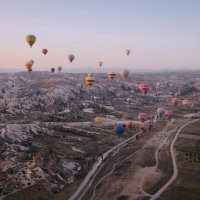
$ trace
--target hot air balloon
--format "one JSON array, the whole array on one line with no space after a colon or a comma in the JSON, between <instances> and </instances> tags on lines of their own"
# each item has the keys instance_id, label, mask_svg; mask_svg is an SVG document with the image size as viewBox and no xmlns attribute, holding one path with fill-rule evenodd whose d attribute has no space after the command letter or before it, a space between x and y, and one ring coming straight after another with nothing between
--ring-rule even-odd
<instances>
[{"instance_id":1,"label":"hot air balloon","mask_svg":"<svg viewBox=\"0 0 200 200\"><path fill-rule=\"evenodd\" d=\"M26 37L26 41L30 46L31 47L32 47L36 40L36 37L33 35L27 35Z\"/></svg>"},{"instance_id":2,"label":"hot air balloon","mask_svg":"<svg viewBox=\"0 0 200 200\"><path fill-rule=\"evenodd\" d=\"M171 110L167 110L166 112L165 110L165 115L166 119L170 119L169 120L172 118L173 112Z\"/></svg>"},{"instance_id":3,"label":"hot air balloon","mask_svg":"<svg viewBox=\"0 0 200 200\"><path fill-rule=\"evenodd\" d=\"M154 126L154 121L152 120L148 120L145 122L148 126L148 129L151 130Z\"/></svg>"},{"instance_id":4,"label":"hot air balloon","mask_svg":"<svg viewBox=\"0 0 200 200\"><path fill-rule=\"evenodd\" d=\"M149 90L149 86L146 84L141 84L139 85L139 89L143 94L147 94L147 93Z\"/></svg>"},{"instance_id":5,"label":"hot air balloon","mask_svg":"<svg viewBox=\"0 0 200 200\"><path fill-rule=\"evenodd\" d=\"M76 57L72 54L69 54L71 55L68 55L68 59L71 63L75 58Z\"/></svg>"},{"instance_id":6,"label":"hot air balloon","mask_svg":"<svg viewBox=\"0 0 200 200\"><path fill-rule=\"evenodd\" d=\"M32 71L32 64L29 60L29 62L26 62L25 65L28 72L31 73Z\"/></svg>"},{"instance_id":7,"label":"hot air balloon","mask_svg":"<svg viewBox=\"0 0 200 200\"><path fill-rule=\"evenodd\" d=\"M42 52L45 56L47 54L48 50L44 48L43 50L42 48Z\"/></svg>"},{"instance_id":8,"label":"hot air balloon","mask_svg":"<svg viewBox=\"0 0 200 200\"><path fill-rule=\"evenodd\" d=\"M63 67L59 66L57 68L59 72L63 69L61 68Z\"/></svg>"},{"instance_id":9,"label":"hot air balloon","mask_svg":"<svg viewBox=\"0 0 200 200\"><path fill-rule=\"evenodd\" d=\"M144 113L139 113L138 116L139 121L143 122L147 120L147 115Z\"/></svg>"},{"instance_id":10,"label":"hot air balloon","mask_svg":"<svg viewBox=\"0 0 200 200\"><path fill-rule=\"evenodd\" d=\"M88 74L88 75L85 79L85 84L88 86L93 86L95 80L93 76L91 75L93 74Z\"/></svg>"},{"instance_id":11,"label":"hot air balloon","mask_svg":"<svg viewBox=\"0 0 200 200\"><path fill-rule=\"evenodd\" d=\"M101 62L100 60L98 64L99 66L100 68L103 64L102 60Z\"/></svg>"},{"instance_id":12,"label":"hot air balloon","mask_svg":"<svg viewBox=\"0 0 200 200\"><path fill-rule=\"evenodd\" d=\"M146 122L140 122L140 129L142 132L146 132L148 130L149 126Z\"/></svg>"},{"instance_id":13,"label":"hot air balloon","mask_svg":"<svg viewBox=\"0 0 200 200\"><path fill-rule=\"evenodd\" d=\"M157 111L157 116L160 118L164 115L165 111L165 109L163 108L158 108Z\"/></svg>"},{"instance_id":14,"label":"hot air balloon","mask_svg":"<svg viewBox=\"0 0 200 200\"><path fill-rule=\"evenodd\" d=\"M114 79L116 75L115 72L111 71L107 73L108 78L111 80L113 80Z\"/></svg>"},{"instance_id":15,"label":"hot air balloon","mask_svg":"<svg viewBox=\"0 0 200 200\"><path fill-rule=\"evenodd\" d=\"M27 69L32 67L33 64L31 64L33 63L29 61L25 63L25 65Z\"/></svg>"},{"instance_id":16,"label":"hot air balloon","mask_svg":"<svg viewBox=\"0 0 200 200\"><path fill-rule=\"evenodd\" d=\"M190 105L189 100L185 99L182 101L182 105L185 107L189 107L189 103Z\"/></svg>"},{"instance_id":17,"label":"hot air balloon","mask_svg":"<svg viewBox=\"0 0 200 200\"><path fill-rule=\"evenodd\" d=\"M131 51L128 49L125 50L127 57L129 55Z\"/></svg>"},{"instance_id":18,"label":"hot air balloon","mask_svg":"<svg viewBox=\"0 0 200 200\"><path fill-rule=\"evenodd\" d=\"M103 120L102 119L101 117L95 117L94 122L97 124L101 124Z\"/></svg>"},{"instance_id":19,"label":"hot air balloon","mask_svg":"<svg viewBox=\"0 0 200 200\"><path fill-rule=\"evenodd\" d=\"M125 129L123 125L119 124L117 124L114 128L114 132L119 135L122 135L124 133Z\"/></svg>"},{"instance_id":20,"label":"hot air balloon","mask_svg":"<svg viewBox=\"0 0 200 200\"><path fill-rule=\"evenodd\" d=\"M38 97L41 93L40 89L35 89L34 92L34 94Z\"/></svg>"},{"instance_id":21,"label":"hot air balloon","mask_svg":"<svg viewBox=\"0 0 200 200\"><path fill-rule=\"evenodd\" d=\"M177 106L178 102L178 98L172 98L171 102L173 104L171 105Z\"/></svg>"},{"instance_id":22,"label":"hot air balloon","mask_svg":"<svg viewBox=\"0 0 200 200\"><path fill-rule=\"evenodd\" d=\"M55 70L56 69L52 67L51 70L51 71L53 74Z\"/></svg>"},{"instance_id":23,"label":"hot air balloon","mask_svg":"<svg viewBox=\"0 0 200 200\"><path fill-rule=\"evenodd\" d=\"M134 123L130 121L130 122L127 123L127 126L129 130L132 130L134 127Z\"/></svg>"},{"instance_id":24,"label":"hot air balloon","mask_svg":"<svg viewBox=\"0 0 200 200\"><path fill-rule=\"evenodd\" d=\"M120 73L120 75L124 80L127 79L128 75L129 75L129 71L125 69L126 70L121 70Z\"/></svg>"}]
</instances>

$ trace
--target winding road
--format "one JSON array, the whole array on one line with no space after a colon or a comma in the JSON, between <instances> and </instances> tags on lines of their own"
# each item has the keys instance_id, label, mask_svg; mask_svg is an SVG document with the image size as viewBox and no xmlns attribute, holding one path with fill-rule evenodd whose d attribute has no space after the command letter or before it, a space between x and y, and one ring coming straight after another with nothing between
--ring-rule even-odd
<instances>
[{"instance_id":1,"label":"winding road","mask_svg":"<svg viewBox=\"0 0 200 200\"><path fill-rule=\"evenodd\" d=\"M118 164L123 162L127 160L135 154L143 150L145 147L142 148L130 155L124 159L114 164L114 165L111 171L100 179L97 183L94 188L93 194L90 200L93 200L94 196L95 198L96 190L97 186L105 179L114 172L115 169Z\"/></svg>"},{"instance_id":2,"label":"winding road","mask_svg":"<svg viewBox=\"0 0 200 200\"><path fill-rule=\"evenodd\" d=\"M75 192L69 199L70 200L81 200L82 198L91 186L93 181L95 177L104 165L106 163L102 160L108 157L108 155L118 150L123 147L130 142L136 140L136 135L140 135L142 133L141 132L129 138L115 146L103 154L103 158L99 157L97 161L94 165L81 184ZM160 197L160 196L169 186L169 185L173 183L177 177L178 173L178 171L174 150L174 145L179 135L183 128L190 124L200 120L200 119L196 119L187 123L180 127L175 136L170 146L170 151L172 159L173 167L173 174L169 181L153 195L148 194L144 191L142 192L146 195L151 197L150 200L155 200ZM145 146L141 149L140 149L123 160L116 163L115 164L110 172L100 179L97 183L94 188L93 194L91 198L91 200L95 197L95 190L99 183L101 182L107 177L112 174L113 171L117 165L118 164L123 161L127 159L140 151L145 148ZM157 149L156 154L156 168L158 165L158 152L160 148L162 145Z\"/></svg>"},{"instance_id":3,"label":"winding road","mask_svg":"<svg viewBox=\"0 0 200 200\"><path fill-rule=\"evenodd\" d=\"M118 164L123 162L127 160L133 156L134 155L145 149L147 146L148 148L149 143L151 143L151 139L150 141L140 149L137 151L133 153L124 159L114 164L114 166L113 166L111 171L109 172L98 181L94 187L93 193L91 199L89 200L93 200L96 194L96 189L98 185L114 172L115 169ZM140 191L146 196L151 196L151 195L145 192L142 188L143 183L146 176L150 173L157 168L158 164L158 153L160 149L167 140L172 132L176 131L174 129L172 130L167 132L168 137L164 138L163 142L160 144L155 153L156 163L156 164L142 179L139 186Z\"/></svg>"},{"instance_id":4,"label":"winding road","mask_svg":"<svg viewBox=\"0 0 200 200\"><path fill-rule=\"evenodd\" d=\"M151 196L150 200L155 200L160 197L160 196L169 186L170 185L176 180L178 174L178 170L177 166L176 159L174 151L174 145L176 141L177 140L179 135L183 128L190 124L200 120L200 119L197 119L187 123L181 127L180 127L175 136L170 146L170 151L172 159L173 165L173 174L169 181L153 195Z\"/></svg>"},{"instance_id":5,"label":"winding road","mask_svg":"<svg viewBox=\"0 0 200 200\"><path fill-rule=\"evenodd\" d=\"M102 160L102 157L99 157L97 161L94 165L81 184L75 192L69 199L70 200L77 200L81 199L81 198L87 191L91 185L92 181L93 183L94 178L97 174L99 172L99 168L103 166L104 165L103 159L104 159L111 153L117 150L118 150L125 145L134 140L136 140L136 136L141 134L141 132L137 133L139 134L134 135L131 137L125 140L117 145L113 147L109 150L103 154L103 158Z\"/></svg>"}]
</instances>

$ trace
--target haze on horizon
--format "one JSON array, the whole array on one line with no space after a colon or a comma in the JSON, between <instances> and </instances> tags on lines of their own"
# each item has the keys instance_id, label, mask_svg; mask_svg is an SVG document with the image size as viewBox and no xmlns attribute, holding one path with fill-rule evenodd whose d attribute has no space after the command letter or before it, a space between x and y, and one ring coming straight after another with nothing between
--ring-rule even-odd
<instances>
[{"instance_id":1,"label":"haze on horizon","mask_svg":"<svg viewBox=\"0 0 200 200\"><path fill-rule=\"evenodd\" d=\"M25 70L24 63L31 59L36 60L32 70L47 70L51 67L63 66L64 71L76 70L81 68L86 70L89 67L95 71L99 72L98 61L102 60L104 62L103 71L105 67L111 69L127 68L131 70L148 69L164 69L200 69L200 42L199 38L200 32L200 1L196 0L170 0L166 1L162 0L103 0L99 1L87 0L76 0L72 1L66 0L53 1L55 0L31 1L19 0L17 1L7 0L1 2L0 13L1 24L0 29L1 33L0 42L0 72L11 71L21 71ZM38 38L32 49L26 44L25 38L27 34L33 34ZM72 52L76 57L73 63L68 63L67 56ZM48 48L49 52L45 57L41 52L42 48ZM131 49L131 54L127 57L125 54L125 48Z\"/></svg>"}]
</instances>

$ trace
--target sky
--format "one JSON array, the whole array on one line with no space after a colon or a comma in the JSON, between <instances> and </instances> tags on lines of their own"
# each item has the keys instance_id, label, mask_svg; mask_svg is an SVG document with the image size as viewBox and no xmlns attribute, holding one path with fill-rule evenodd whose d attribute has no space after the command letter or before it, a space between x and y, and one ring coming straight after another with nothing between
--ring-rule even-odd
<instances>
[{"instance_id":1,"label":"sky","mask_svg":"<svg viewBox=\"0 0 200 200\"><path fill-rule=\"evenodd\" d=\"M25 62L33 59L35 62L33 66L33 70L48 70L52 67L62 66L65 72L69 72L85 70L92 70L98 72L102 72L109 69L116 70L122 68L130 69L131 71L143 69L151 70L178 69L200 69L200 0L36 0L32 1L22 0L0 0L0 72L11 71L21 71L25 70ZM29 34L34 34L38 39L31 49L24 39ZM75 55L75 60L70 64L66 57L71 53ZM46 48L50 51L44 56L41 52L42 48ZM131 49L131 54L127 57L124 49ZM101 69L97 66L99 61L103 61L104 65Z\"/></svg>"}]
</instances>

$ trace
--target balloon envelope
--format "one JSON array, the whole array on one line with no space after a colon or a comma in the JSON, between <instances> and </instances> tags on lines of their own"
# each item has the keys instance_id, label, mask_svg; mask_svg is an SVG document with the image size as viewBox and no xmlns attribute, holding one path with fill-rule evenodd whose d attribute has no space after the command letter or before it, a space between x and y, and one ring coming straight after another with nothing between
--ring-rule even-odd
<instances>
[{"instance_id":1,"label":"balloon envelope","mask_svg":"<svg viewBox=\"0 0 200 200\"><path fill-rule=\"evenodd\" d=\"M98 65L99 63L99 67L100 67L104 64L103 63L102 61L99 61Z\"/></svg>"},{"instance_id":2,"label":"balloon envelope","mask_svg":"<svg viewBox=\"0 0 200 200\"><path fill-rule=\"evenodd\" d=\"M147 123L143 122L140 122L140 130L143 132L147 131L149 127Z\"/></svg>"},{"instance_id":3,"label":"balloon envelope","mask_svg":"<svg viewBox=\"0 0 200 200\"><path fill-rule=\"evenodd\" d=\"M120 124L116 125L114 128L114 132L119 135L123 134L125 130L124 126Z\"/></svg>"},{"instance_id":4,"label":"balloon envelope","mask_svg":"<svg viewBox=\"0 0 200 200\"><path fill-rule=\"evenodd\" d=\"M111 80L113 80L114 79L116 75L115 72L111 71L107 73L108 78Z\"/></svg>"},{"instance_id":5,"label":"balloon envelope","mask_svg":"<svg viewBox=\"0 0 200 200\"><path fill-rule=\"evenodd\" d=\"M55 69L56 68L51 68L51 72L54 73Z\"/></svg>"},{"instance_id":6,"label":"balloon envelope","mask_svg":"<svg viewBox=\"0 0 200 200\"><path fill-rule=\"evenodd\" d=\"M128 49L125 50L127 56L128 55L129 55L131 51Z\"/></svg>"},{"instance_id":7,"label":"balloon envelope","mask_svg":"<svg viewBox=\"0 0 200 200\"><path fill-rule=\"evenodd\" d=\"M46 49L42 49L42 52L45 56L47 54L48 50Z\"/></svg>"},{"instance_id":8,"label":"balloon envelope","mask_svg":"<svg viewBox=\"0 0 200 200\"><path fill-rule=\"evenodd\" d=\"M101 117L95 117L94 122L97 124L103 123L101 122L103 121Z\"/></svg>"},{"instance_id":9,"label":"balloon envelope","mask_svg":"<svg viewBox=\"0 0 200 200\"><path fill-rule=\"evenodd\" d=\"M27 69L32 67L33 63L32 65L32 62L28 61L30 62L26 62L25 65Z\"/></svg>"},{"instance_id":10,"label":"balloon envelope","mask_svg":"<svg viewBox=\"0 0 200 200\"><path fill-rule=\"evenodd\" d=\"M128 122L127 125L127 126L131 131L134 127L134 123L132 122Z\"/></svg>"},{"instance_id":11,"label":"balloon envelope","mask_svg":"<svg viewBox=\"0 0 200 200\"><path fill-rule=\"evenodd\" d=\"M154 126L154 121L152 120L148 120L145 122L148 126L148 129L151 130Z\"/></svg>"},{"instance_id":12,"label":"balloon envelope","mask_svg":"<svg viewBox=\"0 0 200 200\"><path fill-rule=\"evenodd\" d=\"M93 86L95 80L93 76L91 74L87 74L89 75L85 78L85 84L88 86Z\"/></svg>"},{"instance_id":13,"label":"balloon envelope","mask_svg":"<svg viewBox=\"0 0 200 200\"><path fill-rule=\"evenodd\" d=\"M59 67L57 68L59 72L63 69L62 68L61 66L57 66Z\"/></svg>"},{"instance_id":14,"label":"balloon envelope","mask_svg":"<svg viewBox=\"0 0 200 200\"><path fill-rule=\"evenodd\" d=\"M129 75L129 71L125 69L126 70L121 70L120 73L120 75L124 80L127 79L128 75Z\"/></svg>"},{"instance_id":15,"label":"balloon envelope","mask_svg":"<svg viewBox=\"0 0 200 200\"><path fill-rule=\"evenodd\" d=\"M147 94L147 93L149 90L149 86L146 84L140 84L139 87L139 89L142 93Z\"/></svg>"},{"instance_id":16,"label":"balloon envelope","mask_svg":"<svg viewBox=\"0 0 200 200\"><path fill-rule=\"evenodd\" d=\"M69 54L71 55L68 55L68 59L71 63L75 58L76 57L72 54Z\"/></svg>"},{"instance_id":17,"label":"balloon envelope","mask_svg":"<svg viewBox=\"0 0 200 200\"><path fill-rule=\"evenodd\" d=\"M147 115L144 113L139 113L138 115L138 119L142 122L146 121L147 119Z\"/></svg>"},{"instance_id":18,"label":"balloon envelope","mask_svg":"<svg viewBox=\"0 0 200 200\"><path fill-rule=\"evenodd\" d=\"M163 108L158 108L157 111L158 118L159 116L161 118L164 114L165 113L165 109Z\"/></svg>"},{"instance_id":19,"label":"balloon envelope","mask_svg":"<svg viewBox=\"0 0 200 200\"><path fill-rule=\"evenodd\" d=\"M34 92L35 95L38 96L42 93L41 92L40 89L35 89Z\"/></svg>"},{"instance_id":20,"label":"balloon envelope","mask_svg":"<svg viewBox=\"0 0 200 200\"><path fill-rule=\"evenodd\" d=\"M174 113L170 110L166 110L168 111L165 111L165 116L167 119L171 119L173 114Z\"/></svg>"},{"instance_id":21,"label":"balloon envelope","mask_svg":"<svg viewBox=\"0 0 200 200\"><path fill-rule=\"evenodd\" d=\"M31 48L33 45L36 41L36 37L33 35L27 35L26 37L26 41L30 46Z\"/></svg>"},{"instance_id":22,"label":"balloon envelope","mask_svg":"<svg viewBox=\"0 0 200 200\"><path fill-rule=\"evenodd\" d=\"M178 102L178 98L172 98L171 102L173 104L171 105L177 106Z\"/></svg>"}]
</instances>

